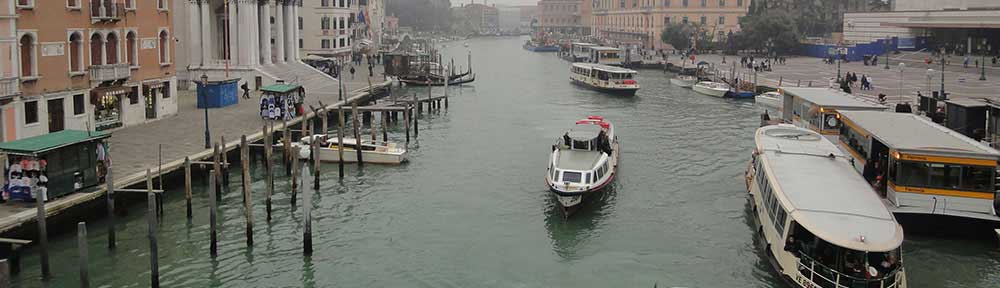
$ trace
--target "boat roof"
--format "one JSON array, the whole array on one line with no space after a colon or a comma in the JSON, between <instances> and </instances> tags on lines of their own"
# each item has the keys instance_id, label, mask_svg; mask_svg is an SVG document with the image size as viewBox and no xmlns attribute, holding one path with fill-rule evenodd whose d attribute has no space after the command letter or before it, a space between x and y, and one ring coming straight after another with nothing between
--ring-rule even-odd
<instances>
[{"instance_id":1,"label":"boat roof","mask_svg":"<svg viewBox=\"0 0 1000 288\"><path fill-rule=\"evenodd\" d=\"M587 69L593 69L600 70L613 73L638 73L637 71L625 68L595 63L573 63L574 66Z\"/></svg>"},{"instance_id":2,"label":"boat roof","mask_svg":"<svg viewBox=\"0 0 1000 288\"><path fill-rule=\"evenodd\" d=\"M574 46L597 46L597 44L584 42L572 42L574 43L570 43Z\"/></svg>"},{"instance_id":3,"label":"boat roof","mask_svg":"<svg viewBox=\"0 0 1000 288\"><path fill-rule=\"evenodd\" d=\"M948 153L977 154L1000 160L1000 152L985 145L981 144L962 134L932 122L917 115L908 113L898 113L875 111L841 111L840 115L856 128L862 129L872 135L891 148L899 150L913 150L934 151Z\"/></svg>"},{"instance_id":4,"label":"boat roof","mask_svg":"<svg viewBox=\"0 0 1000 288\"><path fill-rule=\"evenodd\" d=\"M591 140L597 137L601 130L600 126L587 123L585 124L579 124L574 126L568 133L571 138L576 140L585 141Z\"/></svg>"},{"instance_id":5,"label":"boat roof","mask_svg":"<svg viewBox=\"0 0 1000 288\"><path fill-rule=\"evenodd\" d=\"M903 239L903 232L901 227L867 182L854 169L848 159L834 144L818 133L788 124L764 126L755 132L756 149L768 171L771 185L778 188L773 191L794 221L821 239L838 246L858 251L883 252L899 248Z\"/></svg>"},{"instance_id":6,"label":"boat roof","mask_svg":"<svg viewBox=\"0 0 1000 288\"><path fill-rule=\"evenodd\" d=\"M883 105L863 101L847 93L841 91L828 88L802 87L781 87L782 94L789 94L822 107L873 110L884 110L888 108Z\"/></svg>"},{"instance_id":7,"label":"boat roof","mask_svg":"<svg viewBox=\"0 0 1000 288\"><path fill-rule=\"evenodd\" d=\"M603 152L597 151L574 150L566 149L559 150L558 160L556 164L556 169L566 170L589 171L597 164Z\"/></svg>"},{"instance_id":8,"label":"boat roof","mask_svg":"<svg viewBox=\"0 0 1000 288\"><path fill-rule=\"evenodd\" d=\"M590 48L593 50L600 51L621 51L621 49L619 48L603 46L595 46Z\"/></svg>"},{"instance_id":9,"label":"boat roof","mask_svg":"<svg viewBox=\"0 0 1000 288\"><path fill-rule=\"evenodd\" d=\"M950 104L956 105L968 108L985 107L988 105L986 102L974 99L955 99L951 100L946 100L945 103Z\"/></svg>"}]
</instances>

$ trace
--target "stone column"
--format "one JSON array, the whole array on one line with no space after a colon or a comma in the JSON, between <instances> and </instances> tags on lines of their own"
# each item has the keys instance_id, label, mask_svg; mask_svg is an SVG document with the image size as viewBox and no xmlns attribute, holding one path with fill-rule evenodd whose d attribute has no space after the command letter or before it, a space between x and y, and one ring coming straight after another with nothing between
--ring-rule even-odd
<instances>
[{"instance_id":1,"label":"stone column","mask_svg":"<svg viewBox=\"0 0 1000 288\"><path fill-rule=\"evenodd\" d=\"M229 57L230 66L237 65L239 64L238 48L239 44L238 40L238 30L239 24L237 20L237 8L235 3L229 3L228 5L227 18L229 27L228 28L229 37L228 42L229 47L226 51ZM230 0L223 0L228 1Z\"/></svg>"},{"instance_id":2,"label":"stone column","mask_svg":"<svg viewBox=\"0 0 1000 288\"><path fill-rule=\"evenodd\" d=\"M299 55L300 51L299 44L299 40L301 37L301 30L298 23L299 23L300 3L296 3L292 5L293 17L293 32L294 37L293 38L294 48L292 51L293 58L297 61L300 57ZM302 2L300 1L294 1L297 2Z\"/></svg>"},{"instance_id":3,"label":"stone column","mask_svg":"<svg viewBox=\"0 0 1000 288\"><path fill-rule=\"evenodd\" d=\"M270 40L271 40L271 27L270 20L273 7L269 2L261 7L260 27L260 39L262 59L264 65L272 64L272 56Z\"/></svg>"},{"instance_id":4,"label":"stone column","mask_svg":"<svg viewBox=\"0 0 1000 288\"><path fill-rule=\"evenodd\" d=\"M189 62L188 64L192 67L201 65L203 56L201 49L203 48L198 44L201 40L202 25L200 12L201 10L199 6L203 5L200 0L199 2L188 2L188 24L189 31L188 37L183 40L187 42L183 43L188 46L189 54L188 56ZM126 49L128 49L126 44Z\"/></svg>"},{"instance_id":5,"label":"stone column","mask_svg":"<svg viewBox=\"0 0 1000 288\"><path fill-rule=\"evenodd\" d=\"M260 22L259 15L259 9L260 7L259 2L255 1L249 4L250 12L249 18L250 20L249 25L250 31L249 35L250 37L250 48L251 54L250 61L253 66L259 66L260 62L260 50L259 23Z\"/></svg>"},{"instance_id":6,"label":"stone column","mask_svg":"<svg viewBox=\"0 0 1000 288\"><path fill-rule=\"evenodd\" d=\"M214 40L210 32L215 28L214 18L210 8L210 4L205 1L199 1L200 11L200 20L201 25L200 36L202 60L201 65L206 66L213 64L213 59L217 59L214 54L218 52L213 49ZM219 31L221 35L224 31Z\"/></svg>"},{"instance_id":7,"label":"stone column","mask_svg":"<svg viewBox=\"0 0 1000 288\"><path fill-rule=\"evenodd\" d=\"M285 38L285 55L286 61L290 62L294 61L294 51L296 48L295 41L296 43L295 34L296 22L294 18L293 11L293 6L290 2L288 5L283 6L284 8L283 12L285 20L284 32Z\"/></svg>"},{"instance_id":8,"label":"stone column","mask_svg":"<svg viewBox=\"0 0 1000 288\"><path fill-rule=\"evenodd\" d=\"M249 25L249 4L244 1L239 1L237 17L238 25L237 29L238 33L237 37L239 62L240 66L247 66L251 64L249 59L250 53L249 44Z\"/></svg>"},{"instance_id":9,"label":"stone column","mask_svg":"<svg viewBox=\"0 0 1000 288\"><path fill-rule=\"evenodd\" d=\"M275 3L275 18L274 29L276 33L275 40L274 48L276 49L275 58L277 63L285 63L285 34L284 7L286 6L280 3Z\"/></svg>"}]
</instances>

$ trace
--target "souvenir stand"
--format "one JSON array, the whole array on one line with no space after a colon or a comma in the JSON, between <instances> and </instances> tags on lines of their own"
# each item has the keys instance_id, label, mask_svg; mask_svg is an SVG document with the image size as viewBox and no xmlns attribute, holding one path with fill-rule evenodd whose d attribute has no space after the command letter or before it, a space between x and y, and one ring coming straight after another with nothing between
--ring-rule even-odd
<instances>
[{"instance_id":1,"label":"souvenir stand","mask_svg":"<svg viewBox=\"0 0 1000 288\"><path fill-rule=\"evenodd\" d=\"M64 130L61 131L0 144L0 152L6 160L4 162L4 184L1 198L5 201L19 200L33 202L39 191L45 201L98 185L103 181L111 161L108 151L109 147L106 139L112 135L110 133L95 131Z\"/></svg>"},{"instance_id":2,"label":"souvenir stand","mask_svg":"<svg viewBox=\"0 0 1000 288\"><path fill-rule=\"evenodd\" d=\"M279 83L262 87L261 89L262 93L260 99L260 115L263 119L276 120L290 120L304 113L304 108L303 106L305 94L304 89L301 85L295 84L288 84L280 82Z\"/></svg>"}]
</instances>

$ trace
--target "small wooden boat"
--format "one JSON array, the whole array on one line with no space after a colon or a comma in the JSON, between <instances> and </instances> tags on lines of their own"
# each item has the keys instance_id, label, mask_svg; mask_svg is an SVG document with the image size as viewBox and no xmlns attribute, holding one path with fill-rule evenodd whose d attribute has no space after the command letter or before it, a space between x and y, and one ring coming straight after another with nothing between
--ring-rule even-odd
<instances>
[{"instance_id":1,"label":"small wooden boat","mask_svg":"<svg viewBox=\"0 0 1000 288\"><path fill-rule=\"evenodd\" d=\"M406 156L407 152L404 147L392 142L374 142L362 140L361 145L362 156L364 163L387 164L400 164L407 161ZM309 159L311 155L310 146L312 141L319 141L319 151L320 161L325 162L337 162L340 160L337 140L335 136L331 137L327 135L312 135L314 136L301 138L299 142L294 142L291 146L300 148L299 153L300 159ZM344 162L351 163L357 163L357 141L353 138L343 138Z\"/></svg>"},{"instance_id":2,"label":"small wooden boat","mask_svg":"<svg viewBox=\"0 0 1000 288\"><path fill-rule=\"evenodd\" d=\"M416 79L400 79L399 82L404 83L408 86L415 86L419 87L432 86L445 86L443 79L432 79L431 81ZM464 77L453 79L448 82L448 86L452 86L475 82L475 74L471 74L471 75Z\"/></svg>"},{"instance_id":3,"label":"small wooden boat","mask_svg":"<svg viewBox=\"0 0 1000 288\"><path fill-rule=\"evenodd\" d=\"M694 91L702 94L721 98L726 96L729 92L730 88L727 84L719 82L704 81L696 83L696 84L691 87Z\"/></svg>"},{"instance_id":4,"label":"small wooden boat","mask_svg":"<svg viewBox=\"0 0 1000 288\"><path fill-rule=\"evenodd\" d=\"M691 88L694 84L698 82L698 78L694 76L690 75L679 75L676 77L670 79L670 84L685 88Z\"/></svg>"}]
</instances>

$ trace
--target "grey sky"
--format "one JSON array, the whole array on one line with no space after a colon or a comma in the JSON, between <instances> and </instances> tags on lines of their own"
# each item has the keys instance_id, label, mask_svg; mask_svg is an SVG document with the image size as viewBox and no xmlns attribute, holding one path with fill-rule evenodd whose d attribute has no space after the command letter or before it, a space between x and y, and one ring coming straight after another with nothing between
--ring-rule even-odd
<instances>
[{"instance_id":1,"label":"grey sky","mask_svg":"<svg viewBox=\"0 0 1000 288\"><path fill-rule=\"evenodd\" d=\"M487 4L515 5L537 5L538 0L485 0ZM452 6L460 6L463 4L468 4L473 1L480 4L484 2L484 0L451 0Z\"/></svg>"}]
</instances>

